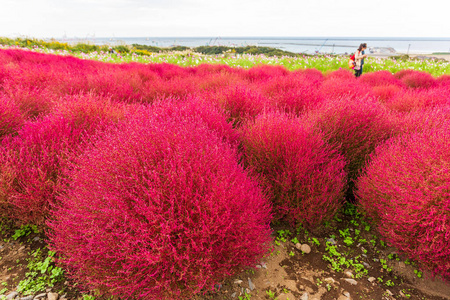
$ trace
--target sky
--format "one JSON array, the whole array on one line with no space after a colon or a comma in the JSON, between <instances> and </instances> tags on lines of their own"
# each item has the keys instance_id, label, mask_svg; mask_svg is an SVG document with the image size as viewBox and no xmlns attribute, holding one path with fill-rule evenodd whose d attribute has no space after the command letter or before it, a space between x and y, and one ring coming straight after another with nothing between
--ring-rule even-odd
<instances>
[{"instance_id":1,"label":"sky","mask_svg":"<svg viewBox=\"0 0 450 300\"><path fill-rule=\"evenodd\" d=\"M450 24L448 14L450 7L450 0L382 0L360 1L334 0L168 0L0 0L0 36L13 37L53 38L70 37L86 38L97 37L258 37L313 37L450 37Z\"/></svg>"}]
</instances>

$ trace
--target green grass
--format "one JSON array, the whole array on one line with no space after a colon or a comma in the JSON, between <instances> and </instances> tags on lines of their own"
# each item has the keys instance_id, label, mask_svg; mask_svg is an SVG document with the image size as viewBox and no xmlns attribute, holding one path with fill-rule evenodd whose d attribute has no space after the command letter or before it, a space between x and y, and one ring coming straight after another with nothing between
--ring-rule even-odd
<instances>
[{"instance_id":1,"label":"green grass","mask_svg":"<svg viewBox=\"0 0 450 300\"><path fill-rule=\"evenodd\" d=\"M33 39L9 39L0 37L0 45L6 45L3 47L18 47L32 49L34 51L64 55L72 55L84 59L89 59L107 62L118 63L138 62L143 63L169 63L184 66L195 66L206 63L211 64L223 64L234 67L250 68L262 64L283 66L290 70L314 68L323 72L328 72L340 69L348 69L348 56L336 55L322 55L310 56L282 51L274 48L260 47L241 47L237 48L221 47L196 47L197 52L185 47L163 48L141 45L125 45L113 46L117 54L108 52L108 46L102 46L87 44L70 45L56 41L45 41ZM365 60L364 73L385 70L394 73L404 69L410 69L427 72L435 76L450 74L450 62L438 60L417 60L410 58L381 58L369 57Z\"/></svg>"}]
</instances>

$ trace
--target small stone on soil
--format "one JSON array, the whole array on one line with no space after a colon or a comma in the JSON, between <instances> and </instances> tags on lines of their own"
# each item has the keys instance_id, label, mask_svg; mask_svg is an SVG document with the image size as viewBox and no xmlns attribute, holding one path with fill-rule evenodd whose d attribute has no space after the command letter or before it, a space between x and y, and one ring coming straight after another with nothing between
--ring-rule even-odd
<instances>
[{"instance_id":1,"label":"small stone on soil","mask_svg":"<svg viewBox=\"0 0 450 300\"><path fill-rule=\"evenodd\" d=\"M335 280L331 277L327 277L329 278L325 278L324 281L330 283L335 283Z\"/></svg>"},{"instance_id":2,"label":"small stone on soil","mask_svg":"<svg viewBox=\"0 0 450 300\"><path fill-rule=\"evenodd\" d=\"M6 296L6 300L10 300L15 298L18 294L17 292L13 292L11 293Z\"/></svg>"},{"instance_id":3,"label":"small stone on soil","mask_svg":"<svg viewBox=\"0 0 450 300\"><path fill-rule=\"evenodd\" d=\"M249 277L248 279L249 287L252 292L256 287L253 283Z\"/></svg>"},{"instance_id":4,"label":"small stone on soil","mask_svg":"<svg viewBox=\"0 0 450 300\"><path fill-rule=\"evenodd\" d=\"M353 275L351 271L345 271L344 273L347 277L352 278L353 278Z\"/></svg>"},{"instance_id":5,"label":"small stone on soil","mask_svg":"<svg viewBox=\"0 0 450 300\"><path fill-rule=\"evenodd\" d=\"M58 300L59 294L57 293L48 293L47 296L48 300Z\"/></svg>"},{"instance_id":6,"label":"small stone on soil","mask_svg":"<svg viewBox=\"0 0 450 300\"><path fill-rule=\"evenodd\" d=\"M300 250L305 253L308 254L311 252L311 249L309 245L307 244L302 244Z\"/></svg>"},{"instance_id":7,"label":"small stone on soil","mask_svg":"<svg viewBox=\"0 0 450 300\"><path fill-rule=\"evenodd\" d=\"M309 296L307 292L303 293L303 294L300 299L301 300L308 300L309 298Z\"/></svg>"},{"instance_id":8,"label":"small stone on soil","mask_svg":"<svg viewBox=\"0 0 450 300\"><path fill-rule=\"evenodd\" d=\"M231 297L234 298L236 297L236 292L235 292L231 294Z\"/></svg>"},{"instance_id":9,"label":"small stone on soil","mask_svg":"<svg viewBox=\"0 0 450 300\"><path fill-rule=\"evenodd\" d=\"M21 300L32 300L33 298L33 296L26 296L28 297L23 297L19 299Z\"/></svg>"},{"instance_id":10,"label":"small stone on soil","mask_svg":"<svg viewBox=\"0 0 450 300\"><path fill-rule=\"evenodd\" d=\"M393 294L390 290L386 290L387 293L391 296L393 296Z\"/></svg>"},{"instance_id":11,"label":"small stone on soil","mask_svg":"<svg viewBox=\"0 0 450 300\"><path fill-rule=\"evenodd\" d=\"M346 291L343 291L343 295L349 298L350 298L350 293Z\"/></svg>"},{"instance_id":12,"label":"small stone on soil","mask_svg":"<svg viewBox=\"0 0 450 300\"><path fill-rule=\"evenodd\" d=\"M234 282L235 284L239 284L239 285L244 281L240 280L235 280Z\"/></svg>"},{"instance_id":13,"label":"small stone on soil","mask_svg":"<svg viewBox=\"0 0 450 300\"><path fill-rule=\"evenodd\" d=\"M377 279L374 277L370 277L369 276L368 281L372 283L373 282Z\"/></svg>"},{"instance_id":14,"label":"small stone on soil","mask_svg":"<svg viewBox=\"0 0 450 300\"><path fill-rule=\"evenodd\" d=\"M33 298L35 299L38 299L46 297L48 295L46 293L42 293L37 295Z\"/></svg>"},{"instance_id":15,"label":"small stone on soil","mask_svg":"<svg viewBox=\"0 0 450 300\"><path fill-rule=\"evenodd\" d=\"M332 238L327 238L327 242L331 243L332 245L336 245L336 241Z\"/></svg>"},{"instance_id":16,"label":"small stone on soil","mask_svg":"<svg viewBox=\"0 0 450 300\"><path fill-rule=\"evenodd\" d=\"M343 279L352 285L357 285L357 281L353 279L347 278Z\"/></svg>"}]
</instances>

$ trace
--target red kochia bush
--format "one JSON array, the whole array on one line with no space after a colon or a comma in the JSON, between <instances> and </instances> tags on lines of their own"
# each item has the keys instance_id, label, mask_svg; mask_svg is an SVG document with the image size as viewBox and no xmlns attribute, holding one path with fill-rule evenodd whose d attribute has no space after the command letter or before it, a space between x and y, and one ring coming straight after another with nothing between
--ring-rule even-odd
<instances>
[{"instance_id":1,"label":"red kochia bush","mask_svg":"<svg viewBox=\"0 0 450 300\"><path fill-rule=\"evenodd\" d=\"M214 106L213 104L202 99L191 96L185 99L168 98L157 101L154 102L152 106L152 117L157 121L163 122L168 119L175 120L180 119L180 122L185 122L192 119L194 123L199 119L212 131L226 142L233 146L237 147L239 140L237 131L233 129L231 124L227 122L227 119L229 114L221 109ZM147 108L143 106L144 112Z\"/></svg>"},{"instance_id":2,"label":"red kochia bush","mask_svg":"<svg viewBox=\"0 0 450 300\"><path fill-rule=\"evenodd\" d=\"M243 73L244 78L251 82L255 82L264 81L272 78L281 77L287 75L288 75L289 71L283 66L260 65L258 65L249 69L247 72Z\"/></svg>"},{"instance_id":3,"label":"red kochia bush","mask_svg":"<svg viewBox=\"0 0 450 300\"><path fill-rule=\"evenodd\" d=\"M24 122L23 118L19 109L14 102L10 98L0 94L0 141L3 136L17 132L17 131Z\"/></svg>"},{"instance_id":4,"label":"red kochia bush","mask_svg":"<svg viewBox=\"0 0 450 300\"><path fill-rule=\"evenodd\" d=\"M374 86L372 90L373 94L380 102L384 103L395 97L395 96L404 92L404 90L400 87L396 85L382 85L378 86Z\"/></svg>"},{"instance_id":5,"label":"red kochia bush","mask_svg":"<svg viewBox=\"0 0 450 300\"><path fill-rule=\"evenodd\" d=\"M365 83L373 87L386 86L393 86L404 87L405 85L402 81L395 77L391 72L387 71L378 71L376 72L367 73L363 74L360 78L360 81Z\"/></svg>"},{"instance_id":6,"label":"red kochia bush","mask_svg":"<svg viewBox=\"0 0 450 300\"><path fill-rule=\"evenodd\" d=\"M244 84L239 84L227 87L210 94L209 98L217 105L229 112L229 116L232 121L237 124L241 123L244 119L252 118L264 111L269 105L269 100L256 90L255 90Z\"/></svg>"},{"instance_id":7,"label":"red kochia bush","mask_svg":"<svg viewBox=\"0 0 450 300\"><path fill-rule=\"evenodd\" d=\"M139 115L108 133L76 161L77 167L70 172L70 186L60 201L61 205L50 223L51 248L61 255L60 263L67 269L68 275L88 289L94 289L103 295L131 299L187 299L204 289L210 289L216 283L248 266L255 266L268 250L270 242L270 206L255 180L251 179L237 162L236 152L225 143L200 120L178 118L158 120L147 114Z\"/></svg>"},{"instance_id":8,"label":"red kochia bush","mask_svg":"<svg viewBox=\"0 0 450 300\"><path fill-rule=\"evenodd\" d=\"M354 74L350 71L346 69L338 69L338 70L327 72L326 77L327 81L329 79L334 79L351 80L355 80L355 78Z\"/></svg>"},{"instance_id":9,"label":"red kochia bush","mask_svg":"<svg viewBox=\"0 0 450 300\"><path fill-rule=\"evenodd\" d=\"M120 114L112 104L103 103L88 96L79 96L72 99L66 99L65 105L57 109L55 113L35 122L28 122L20 129L17 136L9 138L3 140L4 153L0 158L0 216L7 216L20 224L30 224L43 225L53 203L58 195L61 181L61 173L70 159L81 151L80 147L87 141L88 137L111 121L116 121L120 118Z\"/></svg>"},{"instance_id":10,"label":"red kochia bush","mask_svg":"<svg viewBox=\"0 0 450 300\"><path fill-rule=\"evenodd\" d=\"M425 89L434 87L438 84L437 83L436 79L430 74L426 72L417 71L413 71L408 73L405 72L404 74L398 75L401 72L398 72L396 77L402 79L400 80L408 86L408 87L415 88L425 88Z\"/></svg>"},{"instance_id":11,"label":"red kochia bush","mask_svg":"<svg viewBox=\"0 0 450 300\"><path fill-rule=\"evenodd\" d=\"M354 77L346 79L340 78L331 77L324 81L320 88L320 92L322 96L326 99L336 100L343 97L347 98L356 99L366 98L372 95L372 90L370 86L360 81L355 79Z\"/></svg>"},{"instance_id":12,"label":"red kochia bush","mask_svg":"<svg viewBox=\"0 0 450 300\"><path fill-rule=\"evenodd\" d=\"M442 127L445 123L450 122L450 104L448 105L439 106L426 109L412 111L408 113L397 113L394 115L397 123L398 123L397 128L401 134L408 133L420 132L436 128Z\"/></svg>"},{"instance_id":13,"label":"red kochia bush","mask_svg":"<svg viewBox=\"0 0 450 300\"><path fill-rule=\"evenodd\" d=\"M391 136L394 132L396 123L387 109L377 101L369 98L365 99L354 99L342 98L338 100L324 102L324 103L305 117L315 127L320 130L325 134L325 138L333 145L338 145L340 151L346 159L350 182L354 179L370 154L375 148L379 144Z\"/></svg>"},{"instance_id":14,"label":"red kochia bush","mask_svg":"<svg viewBox=\"0 0 450 300\"><path fill-rule=\"evenodd\" d=\"M436 79L436 80L439 85L439 86L444 87L450 87L450 75L445 74L443 75L442 75Z\"/></svg>"},{"instance_id":15,"label":"red kochia bush","mask_svg":"<svg viewBox=\"0 0 450 300\"><path fill-rule=\"evenodd\" d=\"M450 95L449 90L444 87L439 88L421 89L420 90L414 89L410 89L403 93L398 93L390 99L385 102L385 105L390 108L402 112L406 112L420 109L433 107L450 104Z\"/></svg>"},{"instance_id":16,"label":"red kochia bush","mask_svg":"<svg viewBox=\"0 0 450 300\"><path fill-rule=\"evenodd\" d=\"M303 111L315 106L320 103L323 99L317 88L317 82L313 80L309 80L309 78L300 73L297 73L290 76L277 77L266 81L261 87L263 94L272 101L272 106L276 107L287 112L300 114Z\"/></svg>"},{"instance_id":17,"label":"red kochia bush","mask_svg":"<svg viewBox=\"0 0 450 300\"><path fill-rule=\"evenodd\" d=\"M15 137L3 140L4 154L0 158L0 216L7 216L21 224L42 224L49 210L49 203L54 200L59 182L59 174L68 155L67 150L80 142L82 138L82 129L72 128L72 124L63 118L51 116L37 122L26 123Z\"/></svg>"},{"instance_id":18,"label":"red kochia bush","mask_svg":"<svg viewBox=\"0 0 450 300\"><path fill-rule=\"evenodd\" d=\"M3 84L3 90L6 95L15 102L17 106L21 111L22 115L25 119L33 119L46 115L50 111L53 104L55 102L56 96L47 89L36 86L32 86L28 87L23 85L19 82L14 82L8 81Z\"/></svg>"},{"instance_id":19,"label":"red kochia bush","mask_svg":"<svg viewBox=\"0 0 450 300\"><path fill-rule=\"evenodd\" d=\"M365 174L358 179L357 188L357 197L363 210L377 223L379 232L394 246L410 258L418 261L422 267L440 275L445 279L450 280L450 133L450 123L445 126L410 135L404 135L392 140L378 147L365 170Z\"/></svg>"},{"instance_id":20,"label":"red kochia bush","mask_svg":"<svg viewBox=\"0 0 450 300\"><path fill-rule=\"evenodd\" d=\"M259 173L264 186L268 189L269 194L274 204L274 208L278 218L286 216L289 221L294 224L302 224L308 227L314 227L331 218L340 207L343 199L343 192L346 181L346 174L344 170L345 163L343 157L324 142L320 134L314 133L297 119L291 118L284 114L279 113L261 114L255 121L247 123L242 130L242 139L244 160L255 172Z\"/></svg>"}]
</instances>

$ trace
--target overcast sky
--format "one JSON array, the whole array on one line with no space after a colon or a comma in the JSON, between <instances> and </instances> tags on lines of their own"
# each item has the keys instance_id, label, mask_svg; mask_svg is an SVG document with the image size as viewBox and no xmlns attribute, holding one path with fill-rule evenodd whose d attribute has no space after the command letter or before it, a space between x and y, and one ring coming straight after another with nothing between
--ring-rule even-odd
<instances>
[{"instance_id":1,"label":"overcast sky","mask_svg":"<svg viewBox=\"0 0 450 300\"><path fill-rule=\"evenodd\" d=\"M374 0L370 1L324 0L159 0L0 0L0 35L9 37L26 36L40 38L56 37L121 37L182 37L273 36L298 37L302 36L353 37L450 37L450 0Z\"/></svg>"}]
</instances>

